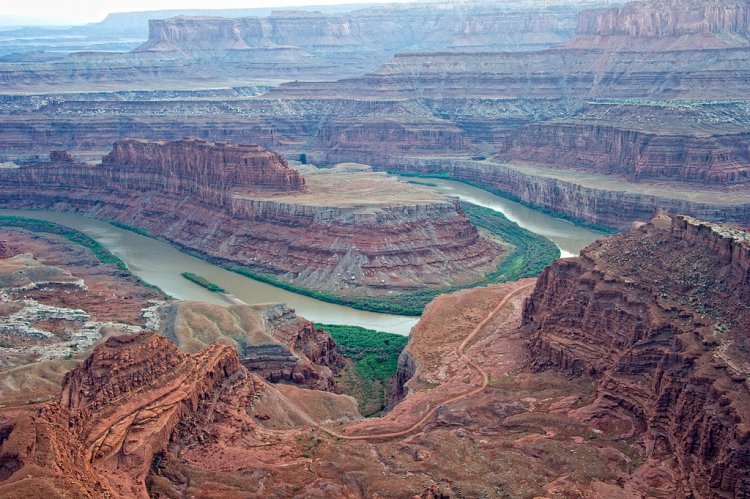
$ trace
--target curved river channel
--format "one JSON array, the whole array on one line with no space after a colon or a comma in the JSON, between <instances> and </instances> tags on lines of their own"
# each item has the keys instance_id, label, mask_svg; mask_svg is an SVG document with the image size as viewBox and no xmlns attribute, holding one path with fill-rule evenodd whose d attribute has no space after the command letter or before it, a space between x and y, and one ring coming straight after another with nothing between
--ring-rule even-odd
<instances>
[{"instance_id":1,"label":"curved river channel","mask_svg":"<svg viewBox=\"0 0 750 499\"><path fill-rule=\"evenodd\" d=\"M195 273L217 284L245 303L262 303L281 302L289 304L300 315L315 322L360 326L407 336L419 318L362 311L317 300L272 286L229 271L184 253L167 243L118 228L102 221L72 214L43 211L13 210L0 210L0 215L13 215L52 221L84 232L124 261L133 273L177 299L206 301L226 305L226 299L187 280L180 275L183 271ZM561 248L563 256L570 256L600 237L601 233L582 228L473 187L458 182L429 179L430 183L437 184L440 191L501 212L521 226L550 238Z\"/></svg>"}]
</instances>

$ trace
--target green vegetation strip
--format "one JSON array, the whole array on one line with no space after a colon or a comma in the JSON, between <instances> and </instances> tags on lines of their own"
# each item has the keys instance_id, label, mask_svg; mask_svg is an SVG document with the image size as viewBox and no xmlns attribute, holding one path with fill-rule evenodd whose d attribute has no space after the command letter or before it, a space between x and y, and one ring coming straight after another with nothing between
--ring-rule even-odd
<instances>
[{"instance_id":1,"label":"green vegetation strip","mask_svg":"<svg viewBox=\"0 0 750 499\"><path fill-rule=\"evenodd\" d=\"M226 290L202 277L202 276L187 272L182 272L181 274L184 278L193 282L205 288L210 291L218 293L226 293Z\"/></svg>"},{"instance_id":2,"label":"green vegetation strip","mask_svg":"<svg viewBox=\"0 0 750 499\"><path fill-rule=\"evenodd\" d=\"M497 236L514 247L510 255L506 257L496 270L486 276L485 284L513 281L524 278L537 276L542 270L560 256L560 249L547 238L524 229L509 220L503 215L496 211L469 203L462 202L461 205L470 221L473 225L486 230Z\"/></svg>"},{"instance_id":3,"label":"green vegetation strip","mask_svg":"<svg viewBox=\"0 0 750 499\"><path fill-rule=\"evenodd\" d=\"M522 228L509 220L499 212L467 203L462 203L463 208L472 224L489 232L512 245L510 252L496 270L486 275L484 279L469 286L455 286L447 288L404 294L357 296L344 296L322 291L313 290L296 285L267 274L261 273L243 267L229 266L227 270L303 295L324 301L358 309L376 312L415 316L421 315L425 305L440 294L451 293L467 287L483 286L537 276L543 268L560 256L559 250L549 239Z\"/></svg>"},{"instance_id":4,"label":"green vegetation strip","mask_svg":"<svg viewBox=\"0 0 750 499\"><path fill-rule=\"evenodd\" d=\"M367 417L381 412L385 407L385 389L392 378L396 375L398 363L398 357L408 341L408 337L394 334L386 333L355 326L347 326L323 324L314 325L325 330L332 336L337 345L337 350L343 355L353 361L357 379L344 382L344 389L358 400L361 413Z\"/></svg>"},{"instance_id":5,"label":"green vegetation strip","mask_svg":"<svg viewBox=\"0 0 750 499\"><path fill-rule=\"evenodd\" d=\"M415 173L406 173L395 171L388 171L387 173L404 177L426 179L440 179L458 182L481 189L497 196L517 203L526 207L553 217L567 221L579 227L586 228L597 231L610 235L618 233L617 229L598 224L588 222L575 218L563 213L529 203L515 196L493 187L482 183L458 177L452 176L449 171L438 171L427 174Z\"/></svg>"},{"instance_id":6,"label":"green vegetation strip","mask_svg":"<svg viewBox=\"0 0 750 499\"><path fill-rule=\"evenodd\" d=\"M108 223L114 226L143 236L152 238L156 239L156 237L146 230L117 221L108 221Z\"/></svg>"},{"instance_id":7,"label":"green vegetation strip","mask_svg":"<svg viewBox=\"0 0 750 499\"><path fill-rule=\"evenodd\" d=\"M163 293L159 288L142 280L130 272L126 264L119 258L113 254L99 243L84 233L72 228L52 222L36 219L13 216L0 216L0 227L8 227L19 228L33 232L43 232L55 234L61 236L74 243L89 249L102 264L111 264L116 266L140 282L143 286Z\"/></svg>"}]
</instances>

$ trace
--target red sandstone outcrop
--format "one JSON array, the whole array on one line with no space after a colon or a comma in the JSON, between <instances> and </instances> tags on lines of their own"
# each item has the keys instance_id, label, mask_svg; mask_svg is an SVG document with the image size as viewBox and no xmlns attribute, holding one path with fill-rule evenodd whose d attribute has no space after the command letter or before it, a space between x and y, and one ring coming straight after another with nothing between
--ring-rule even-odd
<instances>
[{"instance_id":1,"label":"red sandstone outcrop","mask_svg":"<svg viewBox=\"0 0 750 499\"><path fill-rule=\"evenodd\" d=\"M279 192L304 191L304 180L298 172L290 168L281 156L253 145L236 145L224 143L212 143L195 139L187 139L173 142L153 142L138 140L116 141L112 151L103 158L101 167L107 170L103 175L110 180L109 189L136 192L150 190L155 190L169 196L189 195L208 204L224 207L228 207L233 194L261 191Z\"/></svg>"},{"instance_id":2,"label":"red sandstone outcrop","mask_svg":"<svg viewBox=\"0 0 750 499\"><path fill-rule=\"evenodd\" d=\"M456 283L474 283L495 267L503 249L480 235L469 222L456 199L421 195L414 201L399 198L385 204L380 198L391 194L385 190L369 204L360 199L346 203L323 194L309 193L315 200L307 202L302 194L303 178L276 155L252 146L231 146L191 140L168 144L131 141L119 142L101 165L58 163L44 163L0 170L0 183L4 206L74 210L104 219L120 221L141 228L185 248L224 263L238 263L262 272L275 274L305 287L355 294L423 290L425 285L438 289ZM388 181L375 175L372 179L374 187Z\"/></svg>"},{"instance_id":3,"label":"red sandstone outcrop","mask_svg":"<svg viewBox=\"0 0 750 499\"><path fill-rule=\"evenodd\" d=\"M524 322L536 368L553 368L576 375L588 375L595 380L598 397L592 405L578 410L576 414L603 427L619 427L624 434L640 439L649 458L656 461L673 459L679 473L680 494L706 497L745 497L750 489L750 420L750 395L747 333L750 329L750 283L748 279L750 236L747 232L685 218L660 216L653 222L588 247L579 258L560 260L544 271L524 310Z\"/></svg>"},{"instance_id":4,"label":"red sandstone outcrop","mask_svg":"<svg viewBox=\"0 0 750 499\"><path fill-rule=\"evenodd\" d=\"M233 349L226 346L215 345L198 354L187 356L165 338L152 334L112 337L95 350L92 356L66 376L60 398L30 414L21 415L7 427L0 448L0 458L6 465L0 495L27 493L37 490L60 491L80 497L107 495L114 497L146 497L145 478L155 454L166 445L178 424L189 420L210 421L216 418L234 418L249 430L254 426L246 411L263 384L243 369Z\"/></svg>"},{"instance_id":5,"label":"red sandstone outcrop","mask_svg":"<svg viewBox=\"0 0 750 499\"><path fill-rule=\"evenodd\" d=\"M750 136L747 132L747 116L745 104L740 102L709 104L661 101L645 102L615 102L590 104L573 118L554 120L526 125L506 138L497 156L500 161L527 163L562 169L568 168L613 175L639 182L670 181L729 186L750 181Z\"/></svg>"},{"instance_id":6,"label":"red sandstone outcrop","mask_svg":"<svg viewBox=\"0 0 750 499\"><path fill-rule=\"evenodd\" d=\"M620 176L632 181L645 182L663 180L697 183L701 185L729 185L750 182L750 133L716 130L716 134L707 134L704 130L695 134L671 134L667 131L661 133L621 128L616 125L592 124L576 118L575 122L555 122L527 125L511 136L496 159L506 162L525 162L557 168L571 168Z\"/></svg>"},{"instance_id":7,"label":"red sandstone outcrop","mask_svg":"<svg viewBox=\"0 0 750 499\"><path fill-rule=\"evenodd\" d=\"M153 486L149 476L156 457L173 441L209 447L213 441L247 442L258 438L258 415L276 414L281 410L287 410L287 418L298 418L309 422L328 417L336 409L336 417L350 417L353 412L336 398L349 398L321 393L319 397L330 409L304 413L289 399L243 368L233 348L225 345L213 345L193 355L186 355L164 337L150 333L112 337L98 347L85 362L66 375L59 399L39 407L0 415L0 497L16 497L43 493L68 497L150 497L146 486ZM291 397L297 397L294 389L284 391Z\"/></svg>"},{"instance_id":8,"label":"red sandstone outcrop","mask_svg":"<svg viewBox=\"0 0 750 499\"><path fill-rule=\"evenodd\" d=\"M159 290L147 287L133 276L115 265L104 265L89 249L55 235L42 232L34 233L7 227L0 227L6 252L0 260L0 405L24 404L47 399L58 393L63 375L87 354L94 345L110 335L141 330L148 323L143 313L166 297Z\"/></svg>"}]
</instances>

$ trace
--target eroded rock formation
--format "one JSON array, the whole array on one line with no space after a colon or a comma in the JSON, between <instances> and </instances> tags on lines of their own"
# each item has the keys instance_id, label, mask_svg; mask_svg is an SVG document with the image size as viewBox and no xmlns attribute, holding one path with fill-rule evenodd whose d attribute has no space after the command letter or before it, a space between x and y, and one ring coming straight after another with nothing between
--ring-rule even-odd
<instances>
[{"instance_id":1,"label":"eroded rock formation","mask_svg":"<svg viewBox=\"0 0 750 499\"><path fill-rule=\"evenodd\" d=\"M748 232L686 218L661 216L653 222L590 246L579 258L561 260L545 270L523 312L535 366L540 369L551 368L594 378L598 396L593 405L579 410L579 415L603 427L619 427L624 434L639 438L651 463L673 459L679 474L680 493L708 497L745 497L750 489L750 436L749 429L750 402L747 333L750 329L750 282L748 278L750 239Z\"/></svg>"},{"instance_id":2,"label":"eroded rock formation","mask_svg":"<svg viewBox=\"0 0 750 499\"><path fill-rule=\"evenodd\" d=\"M279 156L254 146L231 146L192 139L169 143L152 143L132 140L119 142L99 166L81 163L42 163L0 170L4 206L74 210L105 219L115 220L139 227L189 250L226 263L238 263L258 271L279 275L304 287L355 294L393 290L412 291L429 286L436 289L453 284L475 282L495 266L503 252L498 245L481 236L469 222L455 198L447 198L403 184L379 174L356 177L364 199L343 189L333 177L322 177L315 192L304 191L304 179Z\"/></svg>"},{"instance_id":3,"label":"eroded rock formation","mask_svg":"<svg viewBox=\"0 0 750 499\"><path fill-rule=\"evenodd\" d=\"M252 415L263 393L276 391L243 367L234 349L225 345L213 345L196 354L186 355L164 337L151 333L111 337L96 349L86 361L66 375L59 399L27 412L2 415L0 437L0 496L46 493L80 497L148 497L146 478L155 456L174 438L202 442L221 434L252 436L257 425Z\"/></svg>"},{"instance_id":4,"label":"eroded rock formation","mask_svg":"<svg viewBox=\"0 0 750 499\"><path fill-rule=\"evenodd\" d=\"M576 31L578 35L591 35L606 36L619 35L641 37L671 37L690 34L727 32L743 34L750 34L750 7L745 0L710 0L706 1L664 0L629 2L622 7L598 10L586 10L581 13Z\"/></svg>"},{"instance_id":5,"label":"eroded rock formation","mask_svg":"<svg viewBox=\"0 0 750 499\"><path fill-rule=\"evenodd\" d=\"M334 376L344 366L344 359L336 350L336 344L326 332L315 328L311 322L295 314L291 308L284 304L262 305L232 305L228 307L202 302L181 301L165 304L156 311L159 317L158 331L176 343L183 352L196 353L214 343L230 345L237 351L243 365L250 371L271 382L287 382L320 390L337 391Z\"/></svg>"}]
</instances>

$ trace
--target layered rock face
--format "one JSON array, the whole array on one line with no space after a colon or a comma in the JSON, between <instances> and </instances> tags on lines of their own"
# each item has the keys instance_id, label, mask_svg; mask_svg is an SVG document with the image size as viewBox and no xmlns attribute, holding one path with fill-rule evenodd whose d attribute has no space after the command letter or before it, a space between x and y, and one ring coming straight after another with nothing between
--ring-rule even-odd
<instances>
[{"instance_id":1,"label":"layered rock face","mask_svg":"<svg viewBox=\"0 0 750 499\"><path fill-rule=\"evenodd\" d=\"M587 35L608 36L617 35L641 37L670 37L700 33L718 33L724 31L743 34L750 34L750 6L743 0L714 0L704 1L658 0L647 2L631 2L619 8L583 11L580 15L576 31L577 35Z\"/></svg>"},{"instance_id":2,"label":"layered rock face","mask_svg":"<svg viewBox=\"0 0 750 499\"><path fill-rule=\"evenodd\" d=\"M426 191L412 192L397 183L373 174L359 190L372 197L371 189L381 187L381 195L363 204L361 198L346 203L338 198L352 195L339 187L339 195L303 191L305 181L278 156L253 146L232 146L187 140L169 144L132 141L119 142L99 166L79 163L46 163L0 170L5 206L74 210L109 220L115 220L148 230L184 248L226 263L238 263L260 271L275 274L306 287L355 294L368 292L409 291L475 282L496 265L503 249L479 235L463 213L457 199L438 197ZM387 189L402 190L406 199L396 199ZM335 187L335 178L326 183Z\"/></svg>"},{"instance_id":3,"label":"layered rock face","mask_svg":"<svg viewBox=\"0 0 750 499\"><path fill-rule=\"evenodd\" d=\"M735 222L750 226L750 201L744 193L742 185L738 185L736 191L725 192L719 189L699 191L695 183L676 188L674 183L650 185L646 183L632 184L611 179L603 175L598 176L582 175L580 170L564 170L549 168L540 168L528 165L504 164L494 162L439 158L411 158L407 161L401 161L396 169L407 172L417 172L426 174L447 173L451 178L482 186L486 189L511 196L526 203L593 224L620 229L628 229L634 222L651 219L658 210L687 214L706 220L721 222Z\"/></svg>"},{"instance_id":4,"label":"layered rock face","mask_svg":"<svg viewBox=\"0 0 750 499\"><path fill-rule=\"evenodd\" d=\"M102 159L102 168L108 170L102 174L112 182L106 187L113 190L135 191L158 190L169 196L188 195L208 204L228 208L232 195L258 191L279 192L304 191L304 180L300 174L289 167L285 160L277 154L266 151L257 146L207 142L193 139L165 143L134 140L120 141L115 144L112 151Z\"/></svg>"},{"instance_id":5,"label":"layered rock face","mask_svg":"<svg viewBox=\"0 0 750 499\"><path fill-rule=\"evenodd\" d=\"M290 417L300 410L282 395L243 367L234 349L225 345L213 345L193 355L184 354L165 337L151 333L111 337L95 349L91 356L65 376L62 392L57 400L25 412L9 412L0 416L0 497L38 495L39 491L54 495L82 497L149 497L147 477L157 456L173 440L196 442L214 441L221 436L233 440L257 439L257 423L253 416L260 410L274 412L274 404L286 405ZM320 394L321 398L332 407L337 407L340 416L348 411L332 395ZM259 402L263 396L272 398L263 408Z\"/></svg>"},{"instance_id":6,"label":"layered rock face","mask_svg":"<svg viewBox=\"0 0 750 499\"><path fill-rule=\"evenodd\" d=\"M746 231L702 222L689 218L659 216L654 222L590 246L579 258L562 260L545 270L524 309L524 322L535 364L539 369L552 368L576 375L585 375L594 378L598 396L593 405L579 410L579 415L604 427L619 427L627 435L639 437L650 460L673 459L678 470L681 494L708 497L744 497L750 489L748 474L750 470L750 434L747 430L750 405L747 332L750 328L748 261L750 237Z\"/></svg>"},{"instance_id":7,"label":"layered rock face","mask_svg":"<svg viewBox=\"0 0 750 499\"><path fill-rule=\"evenodd\" d=\"M344 359L336 350L336 344L326 332L315 328L311 322L297 315L286 305L234 305L227 307L201 302L182 302L164 304L156 312L160 319L157 330L177 344L183 352L196 353L214 343L231 345L237 352L243 365L253 373L271 382L288 382L319 390L338 391L333 377L344 365Z\"/></svg>"},{"instance_id":8,"label":"layered rock face","mask_svg":"<svg viewBox=\"0 0 750 499\"><path fill-rule=\"evenodd\" d=\"M0 101L0 148L6 159L23 161L52 148L67 147L89 160L101 153L101 143L135 135L168 140L188 134L216 140L258 143L296 159L303 153L311 161L324 164L356 160L388 170L416 163L413 158L497 157L504 161L591 172L639 183L668 182L690 184L680 187L686 196L700 184L729 190L748 183L747 101L750 61L747 48L746 4L731 0L704 2L635 2L618 9L582 13L577 35L558 44L537 43L535 51L508 51L529 46L517 36L523 31L545 39L550 20L571 15L585 3L532 13L524 6L473 5L373 9L341 16L288 12L262 18L213 20L185 18L155 22L153 38L141 52L120 56L116 64L99 59L68 61L69 66L29 68L25 77L16 65L0 76L10 89L19 82L52 81L54 71L94 74L97 78L127 81L148 70L146 60L154 57L181 68L176 81L204 82L220 72L234 77L243 71L282 81L297 80L251 99L234 91L204 99L205 93L170 95L144 92L140 95L67 93L50 96L12 95ZM561 211L593 211L586 219L608 220L618 210L630 213L651 211L654 199L628 187L596 190L574 185L586 209L565 205ZM547 178L529 173L526 202L546 206L563 202L531 194L549 191ZM706 203L700 210L687 213L721 220L747 208L713 209L720 203ZM685 118L672 110L677 105L704 107ZM665 208L685 204L680 198L664 196L656 205ZM382 50L383 58L361 50L373 43ZM341 68L332 83L324 74L333 67ZM169 73L155 68L151 72L168 81ZM217 48L210 58L205 54L213 39ZM507 29L504 23L520 20L517 28ZM403 29L412 22L419 23L419 30ZM186 52L199 62L185 63ZM506 33L519 43L505 43ZM230 49L243 42L251 48ZM592 102L608 111L592 110ZM735 123L727 123L727 115L735 115Z\"/></svg>"},{"instance_id":9,"label":"layered rock face","mask_svg":"<svg viewBox=\"0 0 750 499\"><path fill-rule=\"evenodd\" d=\"M350 13L333 15L316 12L294 11L277 11L267 17L221 18L181 17L149 21L149 39L136 52L163 51L232 50L281 45L302 47L316 54L331 57L334 50L340 53L394 52L414 47L444 48L453 46L500 47L517 50L548 46L566 40L574 32L576 19L574 7L562 6L554 10L530 10L520 2L506 2L487 5L469 4L460 6L434 5L429 7L403 5L357 10Z\"/></svg>"},{"instance_id":10,"label":"layered rock face","mask_svg":"<svg viewBox=\"0 0 750 499\"><path fill-rule=\"evenodd\" d=\"M332 14L310 11L276 11L265 17L222 18L201 16L193 11L194 16L149 20L148 40L130 53L90 51L62 56L52 34L34 40L33 50L47 50L55 54L9 54L5 65L0 59L0 80L6 89L14 88L22 92L43 87L52 91L99 88L184 88L185 79L204 87L213 88L251 81L335 80L342 77L359 75L375 69L401 50L438 50L468 47L478 50L529 50L547 48L570 39L575 30L577 12L582 8L604 5L596 0L584 0L571 6L568 2L540 9L522 1L465 4L395 5ZM122 34L124 40L118 46L108 40L108 49L119 51L132 47L134 41L142 40L139 30ZM143 28L148 20L141 18Z\"/></svg>"},{"instance_id":11,"label":"layered rock face","mask_svg":"<svg viewBox=\"0 0 750 499\"><path fill-rule=\"evenodd\" d=\"M636 106L606 106L610 112L611 121L607 122L585 114L568 121L560 120L544 123L527 125L508 138L496 157L499 161L528 163L556 168L570 168L619 176L633 182L665 181L697 183L703 186L708 185L728 186L750 182L750 134L744 131L741 124L725 124L717 126L686 127L683 133L678 132L685 121L667 110ZM633 123L631 128L623 128L624 123L617 124L616 115L636 115L643 118L641 124ZM665 128L659 129L648 122L648 115L661 115L659 121L664 122Z\"/></svg>"}]
</instances>

